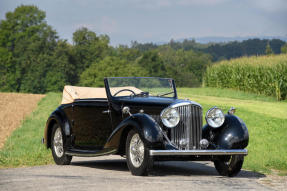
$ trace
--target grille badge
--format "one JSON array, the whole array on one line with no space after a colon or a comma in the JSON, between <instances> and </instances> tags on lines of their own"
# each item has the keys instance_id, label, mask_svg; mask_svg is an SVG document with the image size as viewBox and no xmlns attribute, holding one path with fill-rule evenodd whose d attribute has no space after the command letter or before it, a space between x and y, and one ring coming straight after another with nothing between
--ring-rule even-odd
<instances>
[{"instance_id":1,"label":"grille badge","mask_svg":"<svg viewBox=\"0 0 287 191\"><path fill-rule=\"evenodd\" d=\"M187 144L187 143L186 139L181 139L179 142L180 147L182 148L186 148Z\"/></svg>"}]
</instances>

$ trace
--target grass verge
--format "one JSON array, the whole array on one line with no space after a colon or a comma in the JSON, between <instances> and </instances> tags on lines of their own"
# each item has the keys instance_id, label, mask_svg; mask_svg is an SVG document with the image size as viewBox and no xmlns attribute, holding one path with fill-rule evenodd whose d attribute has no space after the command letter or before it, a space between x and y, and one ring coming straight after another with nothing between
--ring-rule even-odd
<instances>
[{"instance_id":1,"label":"grass verge","mask_svg":"<svg viewBox=\"0 0 287 191\"><path fill-rule=\"evenodd\" d=\"M3 149L0 150L0 168L30 166L48 164L52 162L51 152L44 147L41 143L41 138L43 137L45 124L48 117L53 110L59 105L61 97L61 93L49 93L39 102L36 110L28 117L22 123L20 128L16 129L12 134L7 140Z\"/></svg>"},{"instance_id":2,"label":"grass verge","mask_svg":"<svg viewBox=\"0 0 287 191\"><path fill-rule=\"evenodd\" d=\"M199 88L178 88L177 90L179 95L182 96L191 96L195 95L202 96L206 96L223 97L236 99L247 100L256 100L261 101L272 102L276 101L276 98L274 97L270 97L262 95L258 95L253 93L250 93L242 91L230 89L223 89L208 87L201 87Z\"/></svg>"},{"instance_id":3,"label":"grass verge","mask_svg":"<svg viewBox=\"0 0 287 191\"><path fill-rule=\"evenodd\" d=\"M270 173L272 169L280 170L282 175L287 173L287 139L285 138L287 133L287 102L278 102L274 99L267 97L259 96L257 97L253 94L245 94L245 93L232 90L219 89L213 88L194 88L190 89L186 88L178 88L178 94L182 98L188 98L201 104L204 110L204 114L210 107L217 106L227 112L230 107L233 106L237 108L236 115L240 117L246 124L248 128L250 137L249 144L247 148L249 153L245 160L243 168L259 172Z\"/></svg>"}]
</instances>

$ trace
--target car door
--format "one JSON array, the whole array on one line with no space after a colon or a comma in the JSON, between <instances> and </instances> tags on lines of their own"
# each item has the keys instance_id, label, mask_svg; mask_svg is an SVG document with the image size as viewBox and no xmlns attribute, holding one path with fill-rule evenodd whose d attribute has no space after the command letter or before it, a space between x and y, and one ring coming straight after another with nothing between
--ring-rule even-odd
<instances>
[{"instance_id":1,"label":"car door","mask_svg":"<svg viewBox=\"0 0 287 191\"><path fill-rule=\"evenodd\" d=\"M109 114L108 110L109 108L107 100L91 100L83 101L74 102L73 114L74 124L72 128L72 132L74 137L74 147L84 149L101 149L106 142L107 139L111 133L112 129L111 126L111 122Z\"/></svg>"}]
</instances>

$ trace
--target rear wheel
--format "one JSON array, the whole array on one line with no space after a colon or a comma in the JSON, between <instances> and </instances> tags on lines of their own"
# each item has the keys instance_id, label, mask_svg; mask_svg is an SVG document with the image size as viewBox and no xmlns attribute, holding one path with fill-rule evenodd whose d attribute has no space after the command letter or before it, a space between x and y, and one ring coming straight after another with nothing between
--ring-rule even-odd
<instances>
[{"instance_id":1,"label":"rear wheel","mask_svg":"<svg viewBox=\"0 0 287 191\"><path fill-rule=\"evenodd\" d=\"M51 139L51 147L52 153L54 160L57 165L66 165L70 164L71 160L72 160L72 156L69 156L65 154L64 144L64 140L62 130L58 124L55 124L53 127Z\"/></svg>"},{"instance_id":2,"label":"rear wheel","mask_svg":"<svg viewBox=\"0 0 287 191\"><path fill-rule=\"evenodd\" d=\"M227 176L231 177L235 176L239 173L241 169L243 164L244 158L245 157L237 155L233 155L231 156L224 156L220 157L216 160L214 162L215 167L219 174L223 176Z\"/></svg>"},{"instance_id":3,"label":"rear wheel","mask_svg":"<svg viewBox=\"0 0 287 191\"><path fill-rule=\"evenodd\" d=\"M146 146L144 142L142 140L138 132L134 129L132 129L129 133L126 142L126 150L127 164L129 169L133 175L139 176L148 175L149 170L151 170L153 165L153 162L149 155L149 151Z\"/></svg>"}]
</instances>

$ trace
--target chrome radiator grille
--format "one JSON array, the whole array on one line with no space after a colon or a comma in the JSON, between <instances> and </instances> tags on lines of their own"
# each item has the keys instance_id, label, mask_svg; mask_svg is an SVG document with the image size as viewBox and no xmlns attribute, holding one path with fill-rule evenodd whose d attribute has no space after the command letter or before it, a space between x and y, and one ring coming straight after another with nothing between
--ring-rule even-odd
<instances>
[{"instance_id":1,"label":"chrome radiator grille","mask_svg":"<svg viewBox=\"0 0 287 191\"><path fill-rule=\"evenodd\" d=\"M168 128L170 141L179 149L183 150L196 149L200 149L200 142L202 135L202 109L200 106L191 104L187 104L180 106L176 107L180 115L180 121L178 125L174 128L169 129ZM160 116L158 115L152 115L152 116L158 123L162 125L160 121ZM183 143L185 142L186 144Z\"/></svg>"},{"instance_id":2,"label":"chrome radiator grille","mask_svg":"<svg viewBox=\"0 0 287 191\"><path fill-rule=\"evenodd\" d=\"M190 104L188 105L180 106L176 108L180 114L180 121L178 125L174 128L170 129L171 131L170 136L171 142L172 142L180 149L199 149L201 145L199 145L202 135L202 110L200 106ZM186 145L182 144L180 144L181 140L182 142L186 141Z\"/></svg>"}]
</instances>

